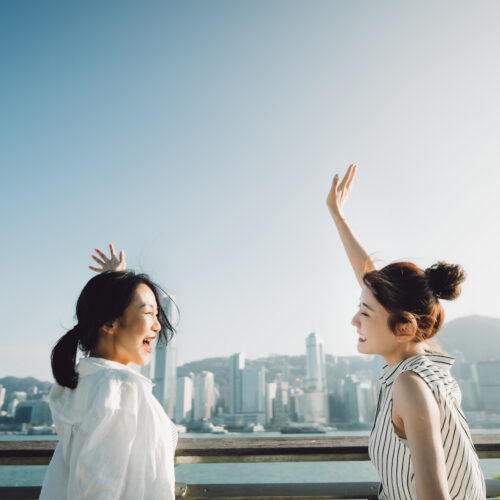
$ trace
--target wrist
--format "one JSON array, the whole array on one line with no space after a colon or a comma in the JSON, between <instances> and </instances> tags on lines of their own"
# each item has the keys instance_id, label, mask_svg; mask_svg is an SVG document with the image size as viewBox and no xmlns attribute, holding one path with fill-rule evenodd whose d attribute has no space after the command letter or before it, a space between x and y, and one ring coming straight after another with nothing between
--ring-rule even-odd
<instances>
[{"instance_id":1,"label":"wrist","mask_svg":"<svg viewBox=\"0 0 500 500\"><path fill-rule=\"evenodd\" d=\"M341 214L336 214L332 213L331 215L336 225L337 223L344 221L342 222L346 222L346 218Z\"/></svg>"}]
</instances>

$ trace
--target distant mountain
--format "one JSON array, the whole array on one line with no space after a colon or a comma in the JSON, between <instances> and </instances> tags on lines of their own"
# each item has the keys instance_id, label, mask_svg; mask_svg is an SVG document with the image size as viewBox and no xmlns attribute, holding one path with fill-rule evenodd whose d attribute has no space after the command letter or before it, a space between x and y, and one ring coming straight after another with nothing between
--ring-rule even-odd
<instances>
[{"instance_id":1,"label":"distant mountain","mask_svg":"<svg viewBox=\"0 0 500 500\"><path fill-rule=\"evenodd\" d=\"M44 391L49 390L52 385L52 382L39 381L38 379L31 377L19 378L11 376L6 376L8 377L0 378L0 385L6 388L6 390L8 393L16 391L21 391L28 392L32 387L37 386L39 390Z\"/></svg>"},{"instance_id":2,"label":"distant mountain","mask_svg":"<svg viewBox=\"0 0 500 500\"><path fill-rule=\"evenodd\" d=\"M445 352L460 359L471 363L479 361L500 360L500 318L495 318L476 315L456 319L445 324L441 331L437 334L436 339Z\"/></svg>"},{"instance_id":3,"label":"distant mountain","mask_svg":"<svg viewBox=\"0 0 500 500\"><path fill-rule=\"evenodd\" d=\"M228 377L229 362L227 357L217 357L213 358L210 358L189 362L177 367L177 377L189 376L190 372L196 373L200 373L205 370L214 373L215 382L219 384Z\"/></svg>"}]
</instances>

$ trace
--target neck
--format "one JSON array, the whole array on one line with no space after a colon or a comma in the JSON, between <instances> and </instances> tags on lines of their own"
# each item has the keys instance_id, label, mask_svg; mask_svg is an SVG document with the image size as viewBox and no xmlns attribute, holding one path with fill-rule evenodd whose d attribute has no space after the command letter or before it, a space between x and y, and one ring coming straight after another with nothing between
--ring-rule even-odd
<instances>
[{"instance_id":1,"label":"neck","mask_svg":"<svg viewBox=\"0 0 500 500\"><path fill-rule=\"evenodd\" d=\"M383 356L388 366L391 367L395 365L408 358L425 353L425 345L422 343L406 343L401 345L401 348L394 351Z\"/></svg>"},{"instance_id":2,"label":"neck","mask_svg":"<svg viewBox=\"0 0 500 500\"><path fill-rule=\"evenodd\" d=\"M101 358L120 363L126 366L129 363L122 359L117 351L116 347L111 343L107 343L100 341L96 347L89 352L90 356L98 358Z\"/></svg>"}]
</instances>

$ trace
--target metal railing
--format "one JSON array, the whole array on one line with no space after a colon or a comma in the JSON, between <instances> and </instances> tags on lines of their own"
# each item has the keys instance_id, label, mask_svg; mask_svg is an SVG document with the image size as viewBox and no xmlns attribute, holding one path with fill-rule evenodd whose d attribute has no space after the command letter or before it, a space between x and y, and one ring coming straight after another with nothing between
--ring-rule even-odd
<instances>
[{"instance_id":1,"label":"metal railing","mask_svg":"<svg viewBox=\"0 0 500 500\"><path fill-rule=\"evenodd\" d=\"M368 460L368 437L330 437L228 438L180 438L176 453L175 464L292 462L353 461ZM248 484L198 484L176 483L176 498L194 499L256 499L261 500L282 499L366 499L371 500L377 497L378 483L374 482L340 483L270 483ZM56 445L56 441L0 442L0 465L48 465ZM480 458L500 458L500 435L474 435L474 443ZM21 499L25 500L38 498L40 487L0 487L0 500ZM500 495L500 480L487 480L487 498Z\"/></svg>"}]
</instances>

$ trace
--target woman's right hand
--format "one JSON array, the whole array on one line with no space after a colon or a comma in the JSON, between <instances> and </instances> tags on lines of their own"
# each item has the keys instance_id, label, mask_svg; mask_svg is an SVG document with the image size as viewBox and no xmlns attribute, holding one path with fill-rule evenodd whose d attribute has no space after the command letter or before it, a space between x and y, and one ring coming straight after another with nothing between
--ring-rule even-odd
<instances>
[{"instance_id":1,"label":"woman's right hand","mask_svg":"<svg viewBox=\"0 0 500 500\"><path fill-rule=\"evenodd\" d=\"M116 255L114 247L112 243L109 244L110 254L110 259L99 249L95 247L95 251L99 257L92 255L91 257L101 266L100 268L94 267L89 265L88 267L92 270L99 273L107 271L122 271L126 270L126 266L125 255L124 250L120 251L119 258Z\"/></svg>"},{"instance_id":2,"label":"woman's right hand","mask_svg":"<svg viewBox=\"0 0 500 500\"><path fill-rule=\"evenodd\" d=\"M356 169L355 165L351 164L348 168L343 180L339 183L339 177L337 173L335 176L330 191L327 198L327 205L331 215L335 222L344 219L343 212L343 206L349 195Z\"/></svg>"}]
</instances>

